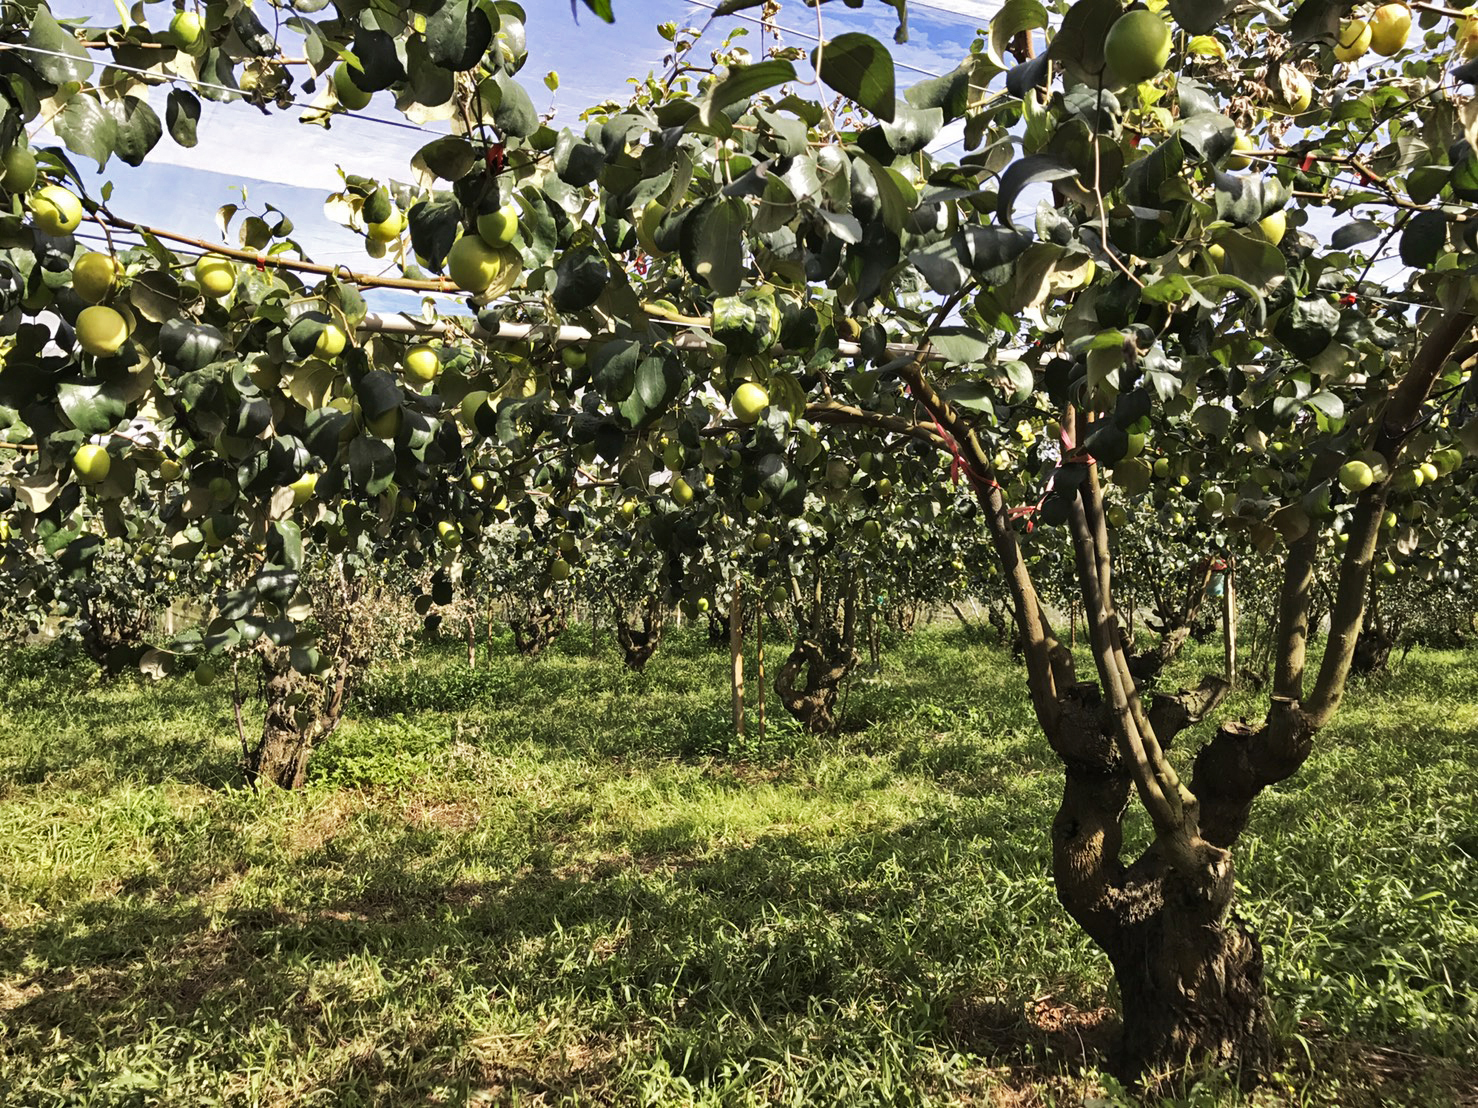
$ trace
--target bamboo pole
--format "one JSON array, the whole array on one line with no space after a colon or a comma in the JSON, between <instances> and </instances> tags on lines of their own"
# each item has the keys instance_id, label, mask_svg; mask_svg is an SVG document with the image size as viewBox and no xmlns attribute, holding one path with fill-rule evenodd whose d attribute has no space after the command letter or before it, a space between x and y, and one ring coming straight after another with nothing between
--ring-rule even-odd
<instances>
[{"instance_id":1,"label":"bamboo pole","mask_svg":"<svg viewBox=\"0 0 1478 1108\"><path fill-rule=\"evenodd\" d=\"M734 580L729 615L730 625L729 629L732 667L732 700L733 722L735 737L744 737L744 700L743 613L742 580L736 576Z\"/></svg>"},{"instance_id":2,"label":"bamboo pole","mask_svg":"<svg viewBox=\"0 0 1478 1108\"><path fill-rule=\"evenodd\" d=\"M1237 678L1237 617L1235 601L1233 563L1229 557L1224 575L1223 616L1225 662L1225 676L1229 685L1235 686Z\"/></svg>"}]
</instances>

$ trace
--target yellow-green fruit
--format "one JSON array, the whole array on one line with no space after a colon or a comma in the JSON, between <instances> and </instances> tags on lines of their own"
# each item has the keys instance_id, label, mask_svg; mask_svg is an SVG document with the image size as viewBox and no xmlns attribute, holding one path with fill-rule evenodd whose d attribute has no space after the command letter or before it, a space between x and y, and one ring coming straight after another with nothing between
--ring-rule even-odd
<instances>
[{"instance_id":1,"label":"yellow-green fruit","mask_svg":"<svg viewBox=\"0 0 1478 1108\"><path fill-rule=\"evenodd\" d=\"M587 365L588 357L585 351L573 346L567 346L561 352L561 360L566 367L572 370L581 370Z\"/></svg>"},{"instance_id":2,"label":"yellow-green fruit","mask_svg":"<svg viewBox=\"0 0 1478 1108\"><path fill-rule=\"evenodd\" d=\"M1364 462L1357 459L1346 462L1340 469L1338 475L1339 482L1346 491L1352 493L1359 493L1370 487L1374 480L1374 474L1370 466Z\"/></svg>"},{"instance_id":3,"label":"yellow-green fruit","mask_svg":"<svg viewBox=\"0 0 1478 1108\"><path fill-rule=\"evenodd\" d=\"M749 544L752 551L756 553L761 553L768 549L773 543L773 538L768 532L758 532L752 536Z\"/></svg>"},{"instance_id":4,"label":"yellow-green fruit","mask_svg":"<svg viewBox=\"0 0 1478 1108\"><path fill-rule=\"evenodd\" d=\"M399 431L402 418L402 409L397 406L372 419L367 419L365 425L368 432L375 437L383 439L393 439Z\"/></svg>"},{"instance_id":5,"label":"yellow-green fruit","mask_svg":"<svg viewBox=\"0 0 1478 1108\"><path fill-rule=\"evenodd\" d=\"M574 535L567 533L561 533L556 540L556 548L563 553L569 553L574 551L578 544L577 540Z\"/></svg>"},{"instance_id":6,"label":"yellow-green fruit","mask_svg":"<svg viewBox=\"0 0 1478 1108\"><path fill-rule=\"evenodd\" d=\"M1286 233L1287 221L1286 212L1279 211L1270 214L1259 221L1257 225L1264 238L1275 247L1280 244Z\"/></svg>"},{"instance_id":7,"label":"yellow-green fruit","mask_svg":"<svg viewBox=\"0 0 1478 1108\"><path fill-rule=\"evenodd\" d=\"M72 287L79 297L93 305L105 300L114 287L119 273L119 265L111 255L98 252L89 252L84 254L74 263L72 275Z\"/></svg>"},{"instance_id":8,"label":"yellow-green fruit","mask_svg":"<svg viewBox=\"0 0 1478 1108\"><path fill-rule=\"evenodd\" d=\"M1392 489L1398 492L1409 492L1421 487L1424 482L1424 475L1420 469L1413 467L1400 470L1393 476L1391 483Z\"/></svg>"},{"instance_id":9,"label":"yellow-green fruit","mask_svg":"<svg viewBox=\"0 0 1478 1108\"><path fill-rule=\"evenodd\" d=\"M68 235L80 225L83 213L80 199L66 188L56 185L49 185L39 190L29 203L36 225L45 233L52 236Z\"/></svg>"},{"instance_id":10,"label":"yellow-green fruit","mask_svg":"<svg viewBox=\"0 0 1478 1108\"><path fill-rule=\"evenodd\" d=\"M1305 73L1285 64L1280 72L1283 87L1276 104L1277 109L1285 114L1297 115L1307 110L1312 103L1313 87Z\"/></svg>"},{"instance_id":11,"label":"yellow-green fruit","mask_svg":"<svg viewBox=\"0 0 1478 1108\"><path fill-rule=\"evenodd\" d=\"M466 394L461 403L459 410L462 422L470 426L474 425L477 412L486 404L489 398L489 393L485 390L476 390Z\"/></svg>"},{"instance_id":12,"label":"yellow-green fruit","mask_svg":"<svg viewBox=\"0 0 1478 1108\"><path fill-rule=\"evenodd\" d=\"M200 15L193 11L180 11L171 20L168 33L172 41L181 48L188 49L198 42L204 29L204 24Z\"/></svg>"},{"instance_id":13,"label":"yellow-green fruit","mask_svg":"<svg viewBox=\"0 0 1478 1108\"><path fill-rule=\"evenodd\" d=\"M236 498L237 490L236 483L223 475L210 479L207 487L213 501L224 504L232 501Z\"/></svg>"},{"instance_id":14,"label":"yellow-green fruit","mask_svg":"<svg viewBox=\"0 0 1478 1108\"><path fill-rule=\"evenodd\" d=\"M556 582L561 582L567 580L570 576L571 572L571 568L568 562L562 558L556 558L550 563L549 573L552 580Z\"/></svg>"},{"instance_id":15,"label":"yellow-green fruit","mask_svg":"<svg viewBox=\"0 0 1478 1108\"><path fill-rule=\"evenodd\" d=\"M878 542L882 534L882 529L880 524L877 520L869 519L864 522L862 529L862 536L864 540L870 544Z\"/></svg>"},{"instance_id":16,"label":"yellow-green fruit","mask_svg":"<svg viewBox=\"0 0 1478 1108\"><path fill-rule=\"evenodd\" d=\"M194 679L197 685L204 687L213 684L217 678L217 674L213 665L208 662L203 662L194 670Z\"/></svg>"},{"instance_id":17,"label":"yellow-green fruit","mask_svg":"<svg viewBox=\"0 0 1478 1108\"><path fill-rule=\"evenodd\" d=\"M620 509L620 513L623 519L627 522L632 521L636 516L638 508L636 501L628 499L622 502Z\"/></svg>"},{"instance_id":18,"label":"yellow-green fruit","mask_svg":"<svg viewBox=\"0 0 1478 1108\"><path fill-rule=\"evenodd\" d=\"M351 68L345 63L341 63L335 71L333 80L336 96L340 105L345 109L351 111L361 110L370 104L372 94L363 90L354 82Z\"/></svg>"},{"instance_id":19,"label":"yellow-green fruit","mask_svg":"<svg viewBox=\"0 0 1478 1108\"><path fill-rule=\"evenodd\" d=\"M516 236L518 228L519 210L513 203L506 203L495 211L478 216L476 223L477 234L489 245L497 247L510 244Z\"/></svg>"},{"instance_id":20,"label":"yellow-green fruit","mask_svg":"<svg viewBox=\"0 0 1478 1108\"><path fill-rule=\"evenodd\" d=\"M1132 432L1127 435L1127 447L1124 456L1125 460L1136 458L1142 453L1146 443L1146 435L1141 432Z\"/></svg>"},{"instance_id":21,"label":"yellow-green fruit","mask_svg":"<svg viewBox=\"0 0 1478 1108\"><path fill-rule=\"evenodd\" d=\"M447 259L447 271L453 282L462 290L476 294L485 291L498 277L502 267L502 258L498 250L489 245L478 235L463 235L452 247Z\"/></svg>"},{"instance_id":22,"label":"yellow-green fruit","mask_svg":"<svg viewBox=\"0 0 1478 1108\"><path fill-rule=\"evenodd\" d=\"M421 382L429 382L434 380L440 372L441 364L436 349L428 345L422 344L410 348L403 357L403 365L407 375Z\"/></svg>"},{"instance_id":23,"label":"yellow-green fruit","mask_svg":"<svg viewBox=\"0 0 1478 1108\"><path fill-rule=\"evenodd\" d=\"M1167 458L1163 457L1154 460L1152 472L1155 477L1162 479L1168 476L1170 469L1170 463Z\"/></svg>"},{"instance_id":24,"label":"yellow-green fruit","mask_svg":"<svg viewBox=\"0 0 1478 1108\"><path fill-rule=\"evenodd\" d=\"M1463 460L1463 452L1456 448L1446 448L1433 453L1430 460L1439 475L1446 475L1461 465Z\"/></svg>"},{"instance_id":25,"label":"yellow-green fruit","mask_svg":"<svg viewBox=\"0 0 1478 1108\"><path fill-rule=\"evenodd\" d=\"M317 339L314 349L314 355L323 359L330 359L342 353L347 343L347 334L337 323L331 322L324 326Z\"/></svg>"},{"instance_id":26,"label":"yellow-green fruit","mask_svg":"<svg viewBox=\"0 0 1478 1108\"><path fill-rule=\"evenodd\" d=\"M183 468L179 462L173 459L165 458L160 464L158 468L158 474L162 479L171 481L179 478L183 472Z\"/></svg>"},{"instance_id":27,"label":"yellow-green fruit","mask_svg":"<svg viewBox=\"0 0 1478 1108\"><path fill-rule=\"evenodd\" d=\"M740 385L733 395L732 405L735 416L741 423L750 424L756 423L769 403L769 395L763 387L753 382L747 382Z\"/></svg>"},{"instance_id":28,"label":"yellow-green fruit","mask_svg":"<svg viewBox=\"0 0 1478 1108\"><path fill-rule=\"evenodd\" d=\"M1355 20L1345 24L1341 30L1338 41L1334 48L1334 54L1337 60L1344 63L1353 62L1368 52L1371 46L1373 31L1369 23L1362 20Z\"/></svg>"},{"instance_id":29,"label":"yellow-green fruit","mask_svg":"<svg viewBox=\"0 0 1478 1108\"><path fill-rule=\"evenodd\" d=\"M78 448L73 457L72 462L74 469L82 481L89 484L96 484L107 478L111 468L111 458L103 447L92 444L84 444Z\"/></svg>"},{"instance_id":30,"label":"yellow-green fruit","mask_svg":"<svg viewBox=\"0 0 1478 1108\"><path fill-rule=\"evenodd\" d=\"M1121 505L1111 505L1106 513L1106 518L1108 523L1115 528L1122 528L1128 521L1127 511Z\"/></svg>"},{"instance_id":31,"label":"yellow-green fruit","mask_svg":"<svg viewBox=\"0 0 1478 1108\"><path fill-rule=\"evenodd\" d=\"M1473 8L1465 8L1464 13L1464 18L1456 31L1456 47L1465 59L1470 60L1478 56L1478 11Z\"/></svg>"},{"instance_id":32,"label":"yellow-green fruit","mask_svg":"<svg viewBox=\"0 0 1478 1108\"><path fill-rule=\"evenodd\" d=\"M76 334L79 343L86 352L98 357L107 357L117 353L127 340L128 332L127 322L121 314L112 308L94 305L84 309L79 313L76 325Z\"/></svg>"},{"instance_id":33,"label":"yellow-green fruit","mask_svg":"<svg viewBox=\"0 0 1478 1108\"><path fill-rule=\"evenodd\" d=\"M456 549L461 545L462 537L460 530L455 523L443 520L437 524L438 537L443 546L449 549Z\"/></svg>"},{"instance_id":34,"label":"yellow-green fruit","mask_svg":"<svg viewBox=\"0 0 1478 1108\"><path fill-rule=\"evenodd\" d=\"M1209 486L1202 490L1201 503L1208 511L1215 512L1221 511L1225 503L1225 495L1221 490L1213 486Z\"/></svg>"},{"instance_id":35,"label":"yellow-green fruit","mask_svg":"<svg viewBox=\"0 0 1478 1108\"><path fill-rule=\"evenodd\" d=\"M1234 138L1233 152L1226 157L1225 164L1226 168L1233 170L1239 170L1247 168L1251 164L1251 159L1241 152L1250 151L1257 148L1257 144L1248 136L1239 130Z\"/></svg>"},{"instance_id":36,"label":"yellow-green fruit","mask_svg":"<svg viewBox=\"0 0 1478 1108\"><path fill-rule=\"evenodd\" d=\"M367 223L367 234L370 239L377 242L387 243L398 239L406 227L406 216L398 209L392 209L391 215L384 221Z\"/></svg>"},{"instance_id":37,"label":"yellow-green fruit","mask_svg":"<svg viewBox=\"0 0 1478 1108\"><path fill-rule=\"evenodd\" d=\"M1400 51L1406 44L1411 28L1411 11L1404 3L1389 3L1378 7L1371 16L1369 22L1372 34L1369 48L1379 54L1389 57Z\"/></svg>"},{"instance_id":38,"label":"yellow-green fruit","mask_svg":"<svg viewBox=\"0 0 1478 1108\"><path fill-rule=\"evenodd\" d=\"M699 597L696 602L696 607L699 612L707 612L710 607L710 603L707 597Z\"/></svg>"},{"instance_id":39,"label":"yellow-green fruit","mask_svg":"<svg viewBox=\"0 0 1478 1108\"><path fill-rule=\"evenodd\" d=\"M34 155L28 147L15 146L5 152L0 164L3 169L3 176L0 176L0 185L8 192L14 194L27 193L34 185L37 178L37 163Z\"/></svg>"},{"instance_id":40,"label":"yellow-green fruit","mask_svg":"<svg viewBox=\"0 0 1478 1108\"><path fill-rule=\"evenodd\" d=\"M232 522L229 516L220 516L212 515L205 520L202 526L202 532L206 545L213 549L217 549L224 545L232 529Z\"/></svg>"},{"instance_id":41,"label":"yellow-green fruit","mask_svg":"<svg viewBox=\"0 0 1478 1108\"><path fill-rule=\"evenodd\" d=\"M1163 71L1168 60L1171 46L1171 30L1159 15L1143 9L1127 13L1116 20L1110 29L1104 44L1104 56L1109 69L1116 78L1125 83L1137 83L1148 80Z\"/></svg>"},{"instance_id":42,"label":"yellow-green fruit","mask_svg":"<svg viewBox=\"0 0 1478 1108\"><path fill-rule=\"evenodd\" d=\"M1393 578L1397 576L1398 570L1395 564L1388 560L1383 562L1380 568L1381 575L1387 578Z\"/></svg>"},{"instance_id":43,"label":"yellow-green fruit","mask_svg":"<svg viewBox=\"0 0 1478 1108\"><path fill-rule=\"evenodd\" d=\"M1431 461L1421 463L1417 468L1422 476L1424 484L1429 484L1438 479L1441 475L1438 469Z\"/></svg>"},{"instance_id":44,"label":"yellow-green fruit","mask_svg":"<svg viewBox=\"0 0 1478 1108\"><path fill-rule=\"evenodd\" d=\"M692 502L695 494L691 485L682 477L677 477L673 483L671 493L673 500L680 505L686 505Z\"/></svg>"},{"instance_id":45,"label":"yellow-green fruit","mask_svg":"<svg viewBox=\"0 0 1478 1108\"><path fill-rule=\"evenodd\" d=\"M201 257L197 262L194 269L196 279L201 288L202 293L211 298L218 299L227 295L234 289L236 281L235 267L231 260L223 256L215 254L208 254Z\"/></svg>"},{"instance_id":46,"label":"yellow-green fruit","mask_svg":"<svg viewBox=\"0 0 1478 1108\"><path fill-rule=\"evenodd\" d=\"M315 495L318 474L309 472L302 475L291 483L289 487L293 494L293 504L299 507L311 499Z\"/></svg>"}]
</instances>

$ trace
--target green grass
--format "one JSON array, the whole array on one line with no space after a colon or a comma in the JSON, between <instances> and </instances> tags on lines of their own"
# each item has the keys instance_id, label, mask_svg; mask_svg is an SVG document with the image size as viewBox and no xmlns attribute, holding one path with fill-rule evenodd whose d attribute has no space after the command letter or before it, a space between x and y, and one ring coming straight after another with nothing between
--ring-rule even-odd
<instances>
[{"instance_id":1,"label":"green grass","mask_svg":"<svg viewBox=\"0 0 1478 1108\"><path fill-rule=\"evenodd\" d=\"M729 737L725 658L694 637L665 644L644 676L625 673L609 646L576 629L537 663L500 654L471 672L455 643L373 676L298 794L238 788L238 740L224 688L99 681L87 665L50 652L12 651L0 664L0 1105L400 1104L1127 1104L1095 1067L1109 1028L1107 966L1055 904L1045 836L1061 783L1009 658L945 630L926 631L890 649L880 678L853 682L841 736L817 741L772 714L765 741ZM1388 679L1354 688L1303 774L1263 798L1239 859L1243 911L1263 933L1288 1070L1255 1098L1260 1103L1445 1105L1478 1082L1478 863L1478 657L1417 651ZM1211 1082L1176 1103L1229 1104L1238 1100ZM1212 652L1181 662L1179 677L1216 662Z\"/></svg>"}]
</instances>

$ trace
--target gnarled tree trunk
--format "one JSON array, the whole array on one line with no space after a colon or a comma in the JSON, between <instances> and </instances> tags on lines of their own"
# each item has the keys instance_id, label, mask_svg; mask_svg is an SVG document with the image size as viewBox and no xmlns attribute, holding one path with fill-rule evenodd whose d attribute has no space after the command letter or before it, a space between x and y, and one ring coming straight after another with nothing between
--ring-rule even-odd
<instances>
[{"instance_id":1,"label":"gnarled tree trunk","mask_svg":"<svg viewBox=\"0 0 1478 1108\"><path fill-rule=\"evenodd\" d=\"M642 626L638 629L620 602L613 598L612 609L616 640L622 651L624 665L630 670L640 673L657 650L661 641L664 621L662 605L657 597L649 597L643 606L641 614Z\"/></svg>"},{"instance_id":2,"label":"gnarled tree trunk","mask_svg":"<svg viewBox=\"0 0 1478 1108\"><path fill-rule=\"evenodd\" d=\"M537 658L568 626L566 615L562 610L546 602L532 607L523 615L511 617L509 623L518 653L531 658Z\"/></svg>"},{"instance_id":3,"label":"gnarled tree trunk","mask_svg":"<svg viewBox=\"0 0 1478 1108\"><path fill-rule=\"evenodd\" d=\"M830 620L823 621L820 602L814 605L810 627L775 673L774 687L787 711L809 731L818 734L830 733L836 729L838 722L835 709L841 683L861 659L854 648L856 625L856 580L849 582L843 600L843 620L840 632Z\"/></svg>"}]
</instances>

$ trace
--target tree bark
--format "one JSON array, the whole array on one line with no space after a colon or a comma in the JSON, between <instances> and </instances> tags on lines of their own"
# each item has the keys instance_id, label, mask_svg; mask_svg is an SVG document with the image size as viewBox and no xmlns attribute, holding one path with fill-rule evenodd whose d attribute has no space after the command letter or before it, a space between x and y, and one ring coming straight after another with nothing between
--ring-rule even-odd
<instances>
[{"instance_id":1,"label":"tree bark","mask_svg":"<svg viewBox=\"0 0 1478 1108\"><path fill-rule=\"evenodd\" d=\"M618 600L613 598L612 609L614 630L618 645L622 651L623 665L634 672L640 673L656 652L661 642L663 627L663 613L660 602L656 597L649 597L642 608L642 628L638 630Z\"/></svg>"}]
</instances>

